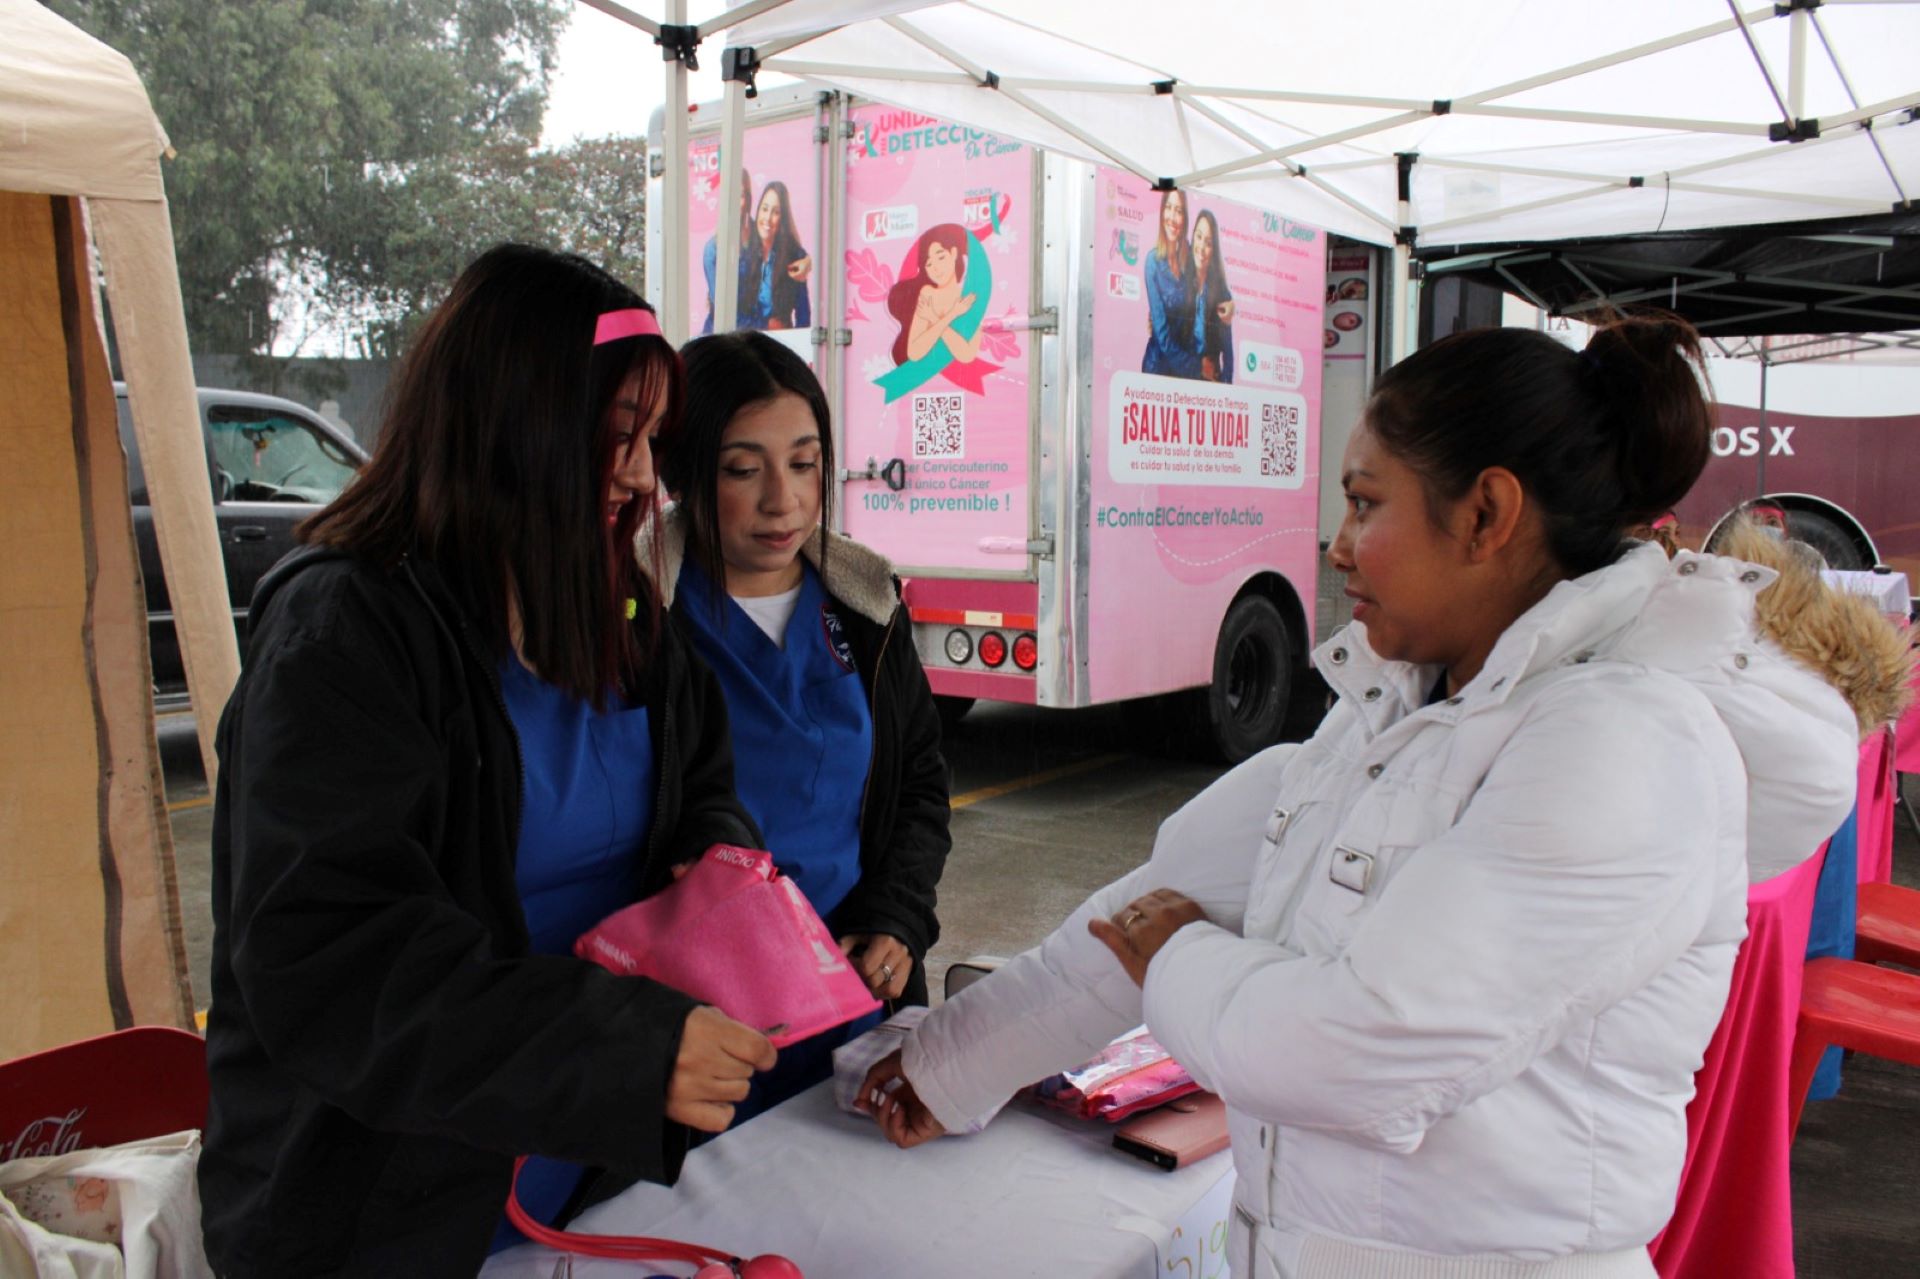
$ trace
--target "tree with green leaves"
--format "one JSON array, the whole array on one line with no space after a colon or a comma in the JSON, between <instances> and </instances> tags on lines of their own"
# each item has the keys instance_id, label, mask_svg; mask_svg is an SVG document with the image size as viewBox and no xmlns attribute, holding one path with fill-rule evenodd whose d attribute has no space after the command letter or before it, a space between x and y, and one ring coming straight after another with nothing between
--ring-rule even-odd
<instances>
[{"instance_id":1,"label":"tree with green leaves","mask_svg":"<svg viewBox=\"0 0 1920 1279\"><path fill-rule=\"evenodd\" d=\"M367 354L391 354L467 260L499 238L523 238L576 249L637 278L645 147L634 140L581 143L551 152L535 151L560 32L572 8L567 0L44 0L73 23L128 55L143 77L177 154L164 167L190 339L199 352L264 355L298 346L300 328L363 334Z\"/></svg>"}]
</instances>

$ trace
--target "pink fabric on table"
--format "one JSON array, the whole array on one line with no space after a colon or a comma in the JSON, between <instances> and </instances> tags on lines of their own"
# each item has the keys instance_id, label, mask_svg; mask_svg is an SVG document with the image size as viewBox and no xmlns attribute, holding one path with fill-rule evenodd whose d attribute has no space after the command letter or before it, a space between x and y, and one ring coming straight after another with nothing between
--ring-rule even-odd
<instances>
[{"instance_id":1,"label":"pink fabric on table","mask_svg":"<svg viewBox=\"0 0 1920 1279\"><path fill-rule=\"evenodd\" d=\"M1894 767L1894 737L1891 730L1880 730L1870 735L1861 747L1859 761L1858 798L1858 883L1887 883L1891 877L1895 806L1898 795Z\"/></svg>"},{"instance_id":2,"label":"pink fabric on table","mask_svg":"<svg viewBox=\"0 0 1920 1279\"><path fill-rule=\"evenodd\" d=\"M1748 935L1735 962L1727 1005L1695 1080L1695 1096L1687 1111L1688 1145L1674 1215L1649 1248L1661 1279L1790 1279L1794 1275L1787 1086L1814 897L1825 850L1795 868L1749 888Z\"/></svg>"}]
</instances>

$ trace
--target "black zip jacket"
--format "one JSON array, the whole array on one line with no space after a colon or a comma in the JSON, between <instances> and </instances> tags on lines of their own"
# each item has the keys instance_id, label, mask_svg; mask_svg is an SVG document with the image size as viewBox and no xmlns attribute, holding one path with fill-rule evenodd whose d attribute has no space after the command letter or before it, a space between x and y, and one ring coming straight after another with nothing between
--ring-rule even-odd
<instances>
[{"instance_id":1,"label":"black zip jacket","mask_svg":"<svg viewBox=\"0 0 1920 1279\"><path fill-rule=\"evenodd\" d=\"M212 1095L199 1176L208 1255L221 1276L472 1276L480 1265L506 1196L514 1154L541 1154L605 1167L619 1179L675 1180L688 1145L689 1131L664 1119L665 1093L692 998L648 980L618 977L570 957L532 957L513 877L520 818L521 761L492 660L429 564L410 560L387 572L319 548L297 551L262 580L253 599L248 662L221 720L212 848L214 932L208 1050ZM719 841L758 847L758 832L735 798L723 696L710 672L665 625L646 689L658 777L652 828L633 898L664 886L672 867Z\"/></svg>"},{"instance_id":2,"label":"black zip jacket","mask_svg":"<svg viewBox=\"0 0 1920 1279\"><path fill-rule=\"evenodd\" d=\"M925 957L938 939L937 888L951 844L948 772L941 751L940 720L891 567L883 557L851 539L824 532L808 539L803 552L822 574L822 582L842 623L870 704L874 742L860 818L860 879L825 921L835 936L877 932L898 938L910 951L915 965L899 1004L928 1003ZM664 598L677 618L687 605L674 599L685 552L685 525L671 511L660 524ZM637 552L643 569L653 570L650 538Z\"/></svg>"}]
</instances>

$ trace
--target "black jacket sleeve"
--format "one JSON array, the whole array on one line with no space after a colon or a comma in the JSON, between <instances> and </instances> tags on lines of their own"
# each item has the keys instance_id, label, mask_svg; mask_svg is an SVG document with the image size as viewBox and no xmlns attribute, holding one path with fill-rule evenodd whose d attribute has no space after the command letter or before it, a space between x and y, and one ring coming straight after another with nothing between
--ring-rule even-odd
<instances>
[{"instance_id":1,"label":"black jacket sleeve","mask_svg":"<svg viewBox=\"0 0 1920 1279\"><path fill-rule=\"evenodd\" d=\"M282 626L258 643L223 728L219 810L229 826L231 852L222 921L236 987L262 1050L277 1067L368 1128L442 1137L505 1154L536 1153L622 1168L647 1179L672 1181L683 1145L664 1119L664 1099L691 998L649 980L619 977L570 957L511 957L454 888L475 882L476 847L447 838L450 786L509 786L513 779L455 777L480 766L473 745L449 740L449 721L419 675L417 637L343 588L298 626Z\"/></svg>"},{"instance_id":2,"label":"black jacket sleeve","mask_svg":"<svg viewBox=\"0 0 1920 1279\"><path fill-rule=\"evenodd\" d=\"M849 897L835 910L832 925L837 934L874 932L896 936L909 948L919 969L940 935L936 915L937 888L951 844L947 767L940 751L940 720L924 670L913 645L905 606L897 610L873 675L877 691L875 723L875 771L869 782L867 805L883 814L890 808L892 820L863 828L862 875ZM879 792L880 787L891 788L891 802ZM890 740L877 740L884 731Z\"/></svg>"}]
</instances>

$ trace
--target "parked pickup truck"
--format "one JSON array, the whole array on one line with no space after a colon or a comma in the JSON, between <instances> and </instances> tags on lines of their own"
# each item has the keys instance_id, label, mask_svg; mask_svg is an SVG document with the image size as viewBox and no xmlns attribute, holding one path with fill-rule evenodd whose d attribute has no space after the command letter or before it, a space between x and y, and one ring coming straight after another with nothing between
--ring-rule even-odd
<instances>
[{"instance_id":1,"label":"parked pickup truck","mask_svg":"<svg viewBox=\"0 0 1920 1279\"><path fill-rule=\"evenodd\" d=\"M235 627L243 637L248 604L259 577L294 546L294 527L339 493L368 455L350 436L304 407L279 397L201 387L197 393L205 440L209 479ZM126 453L136 540L145 589L156 704L164 709L186 704L187 690L142 467L124 384L117 384L120 438Z\"/></svg>"}]
</instances>

